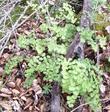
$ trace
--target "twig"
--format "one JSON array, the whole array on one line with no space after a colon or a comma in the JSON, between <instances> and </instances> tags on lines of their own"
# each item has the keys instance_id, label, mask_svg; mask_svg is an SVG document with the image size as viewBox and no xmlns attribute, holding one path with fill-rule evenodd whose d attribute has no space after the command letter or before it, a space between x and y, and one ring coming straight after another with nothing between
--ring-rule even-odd
<instances>
[{"instance_id":1,"label":"twig","mask_svg":"<svg viewBox=\"0 0 110 112\"><path fill-rule=\"evenodd\" d=\"M31 6L29 5L24 10L20 17L20 16L12 27L11 30L9 32L7 32L6 36L3 37L3 38L0 40L1 46L0 46L0 54L2 54L5 48L6 45L6 46L13 32L30 18L32 16L36 13L36 10L34 11L24 20L20 24L19 22L21 21L22 18L23 18L26 12L28 9ZM48 2L48 0L46 0L43 4L41 4L42 5L42 8ZM12 10L10 10L7 15L5 15L7 18ZM2 23L3 20L4 20L4 18L1 19L0 23ZM30 2L32 2L32 0ZM20 0L17 1L20 1ZM15 1L14 1L15 2ZM17 2L18 3L18 2ZM3 46L2 45L3 45ZM1 47L2 46L2 47Z\"/></svg>"},{"instance_id":2,"label":"twig","mask_svg":"<svg viewBox=\"0 0 110 112\"><path fill-rule=\"evenodd\" d=\"M91 103L84 103L86 104L82 104L72 110L71 112L73 112L82 107Z\"/></svg>"},{"instance_id":3,"label":"twig","mask_svg":"<svg viewBox=\"0 0 110 112\"><path fill-rule=\"evenodd\" d=\"M21 25L30 17L35 13L35 12L31 14L24 20L22 24L19 24L20 20L22 19L26 12L29 7L29 4L25 9L21 15L12 27L12 29L8 31L4 37L0 40L1 44L0 49L0 54L2 54L5 48L5 47L7 44L13 32ZM7 15L8 17L9 15L12 10L11 9ZM15 5L14 5L12 9L13 9Z\"/></svg>"},{"instance_id":4,"label":"twig","mask_svg":"<svg viewBox=\"0 0 110 112\"><path fill-rule=\"evenodd\" d=\"M88 102L90 103L85 103L80 105L72 110L71 112L73 112L80 108L89 104L93 102ZM109 101L110 99L110 98L106 98L104 99L100 99L100 102L107 101Z\"/></svg>"}]
</instances>

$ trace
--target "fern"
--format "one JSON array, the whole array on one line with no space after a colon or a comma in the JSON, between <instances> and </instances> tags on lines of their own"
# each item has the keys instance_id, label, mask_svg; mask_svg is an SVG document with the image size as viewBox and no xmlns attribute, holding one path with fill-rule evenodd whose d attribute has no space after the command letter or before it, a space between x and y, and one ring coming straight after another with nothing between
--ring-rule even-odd
<instances>
[{"instance_id":1,"label":"fern","mask_svg":"<svg viewBox=\"0 0 110 112\"><path fill-rule=\"evenodd\" d=\"M36 53L35 55L31 57L21 58L13 58L9 60L5 67L6 74L10 74L13 68L17 66L17 65L20 61L25 60L27 63L27 67L24 73L26 79L24 83L24 86L28 88L32 85L33 79L35 79L36 75L36 74L40 72L43 76L43 80L45 81L49 81L50 83L54 81L58 81L62 88L63 92L68 94L67 98L67 102L69 107L73 107L75 102L78 97L82 96L85 98L85 102L87 102L91 107L94 111L101 108L101 104L99 101L99 87L101 80L100 76L96 75L100 73L100 70L96 67L94 63L88 59L80 60L67 60L65 57L66 52L68 47L68 44L71 42L76 31L74 24L76 20L75 15L70 5L66 3L63 3L62 7L60 8L55 12L50 15L50 18L46 17L45 18L46 21L40 25L40 29L46 34L46 33L50 33L51 36L47 38L42 39L38 39L33 32L28 35L21 35L18 39L17 41L20 48L23 49L29 50L30 48L37 52ZM90 45L96 51L97 51L97 39L96 39L92 38L94 34L94 32L89 29L78 29L79 32L81 36L81 41L86 43ZM40 5L39 10L43 16L46 15L46 11L51 7L47 6L42 8ZM66 21L64 26L59 25L59 20L64 20ZM98 41L100 41L100 47L104 47L106 43L102 42L99 38ZM49 93L49 86L45 87L44 86L46 94L48 91ZM48 19L53 20L52 23L48 24ZM38 6L33 6L34 8Z\"/></svg>"},{"instance_id":2,"label":"fern","mask_svg":"<svg viewBox=\"0 0 110 112\"><path fill-rule=\"evenodd\" d=\"M16 67L19 62L23 61L23 57L19 56L15 56L11 58L11 60L10 58L6 64L4 70L5 68L5 74L11 74L12 71L14 67Z\"/></svg>"},{"instance_id":3,"label":"fern","mask_svg":"<svg viewBox=\"0 0 110 112\"><path fill-rule=\"evenodd\" d=\"M100 73L100 70L98 70L98 67L96 71L96 67L90 60L86 59L83 60L81 60L67 61L63 61L62 66L62 77L63 75L62 82L62 87L63 91L68 93L71 94L71 95L67 97L68 102L67 100L69 106L72 107L73 107L74 103L78 97L78 96L82 96L85 97L86 100L90 105L94 111L98 109L101 109L101 104L99 98L100 97L99 92L99 87L101 80L102 79L98 76L95 75Z\"/></svg>"},{"instance_id":4,"label":"fern","mask_svg":"<svg viewBox=\"0 0 110 112\"><path fill-rule=\"evenodd\" d=\"M89 29L79 28L76 29L79 31L81 39L81 42L86 43L90 45L91 45L92 49L96 52L97 52L99 46L101 47L99 48L105 49L107 38L108 37L102 36L98 36L100 35L96 36L94 31Z\"/></svg>"}]
</instances>

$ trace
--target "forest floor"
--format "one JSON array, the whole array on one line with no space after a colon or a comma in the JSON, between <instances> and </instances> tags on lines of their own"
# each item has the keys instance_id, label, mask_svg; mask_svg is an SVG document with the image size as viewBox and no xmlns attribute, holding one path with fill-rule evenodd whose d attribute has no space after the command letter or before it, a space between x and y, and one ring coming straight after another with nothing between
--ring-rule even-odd
<instances>
[{"instance_id":1,"label":"forest floor","mask_svg":"<svg viewBox=\"0 0 110 112\"><path fill-rule=\"evenodd\" d=\"M6 63L10 60L11 57L23 55L21 56L29 56L30 58L35 55L35 51L30 48L29 50L25 49L19 48L17 41L18 37L22 35L29 35L32 31L34 32L36 37L42 39L44 39L47 35L46 33L42 32L42 31L39 26L43 23L45 22L45 18L41 17L39 17L38 21L37 19L33 17L28 17L23 23L18 25L16 29L10 37L7 43L3 49L3 51L0 56L0 112L50 112L52 96L50 90L49 93L48 88L43 88L44 83L51 83L44 81L44 80L41 73L37 73L35 74L36 78L32 81L32 85L28 88L25 88L23 85L25 81L24 70L25 70L27 66L27 62L25 61L18 63L18 65L13 68L10 75L6 75L5 72L5 67ZM100 98L102 106L102 112L110 112L110 63L106 60L108 59L102 59L99 64L99 66L105 69L107 69L103 74L103 81L101 85L100 86L100 94L101 98ZM87 103L76 103L74 108L69 108L66 103L66 99L67 93L60 93L60 101L61 99L60 110L62 112L91 112L93 111L89 108ZM109 37L110 37L110 11L105 5L103 6L99 6L101 7L103 12L108 19L109 17L109 22L105 28L103 32L102 28L101 30L96 30L96 34L99 35L105 35ZM93 50L90 46L87 45L85 50L84 48L85 56L86 57L96 61L96 56ZM109 57L110 55L110 40L108 42L107 40L105 47L107 48L103 50L101 49L99 54L104 56L102 57ZM62 21L61 25L65 24L65 21ZM49 94L44 93L44 92L48 92L48 93ZM0 43L2 45L1 40ZM4 47L4 42L3 45ZM58 111L53 111L56 112Z\"/></svg>"}]
</instances>

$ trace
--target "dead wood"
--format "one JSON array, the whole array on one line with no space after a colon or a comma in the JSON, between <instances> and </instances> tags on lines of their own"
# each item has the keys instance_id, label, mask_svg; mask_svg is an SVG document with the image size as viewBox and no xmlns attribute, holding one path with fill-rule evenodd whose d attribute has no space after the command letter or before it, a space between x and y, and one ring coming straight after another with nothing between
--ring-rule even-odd
<instances>
[{"instance_id":1,"label":"dead wood","mask_svg":"<svg viewBox=\"0 0 110 112\"><path fill-rule=\"evenodd\" d=\"M80 40L80 36L79 32L77 32L74 38L67 51L66 57L67 59L70 58L74 58L76 53L80 55L79 58L84 58L84 50L83 46L84 48L83 44L81 44ZM90 28L91 24L90 16L92 9L92 5L91 0L84 0L83 5L83 9L81 18L80 23L80 27L85 28ZM79 52L78 48L79 49L80 47L81 51L80 49L81 52Z\"/></svg>"},{"instance_id":2,"label":"dead wood","mask_svg":"<svg viewBox=\"0 0 110 112\"><path fill-rule=\"evenodd\" d=\"M54 82L51 94L51 112L60 112L60 87L58 83L59 82Z\"/></svg>"}]
</instances>

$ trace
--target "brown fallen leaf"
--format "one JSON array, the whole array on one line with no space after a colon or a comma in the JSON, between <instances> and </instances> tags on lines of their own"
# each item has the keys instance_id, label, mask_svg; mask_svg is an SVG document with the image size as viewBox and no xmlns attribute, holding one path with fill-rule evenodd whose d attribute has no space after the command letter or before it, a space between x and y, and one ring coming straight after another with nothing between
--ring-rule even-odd
<instances>
[{"instance_id":1,"label":"brown fallen leaf","mask_svg":"<svg viewBox=\"0 0 110 112\"><path fill-rule=\"evenodd\" d=\"M8 98L12 95L10 95L4 93L0 93L0 97Z\"/></svg>"},{"instance_id":2,"label":"brown fallen leaf","mask_svg":"<svg viewBox=\"0 0 110 112\"><path fill-rule=\"evenodd\" d=\"M18 101L16 100L14 100L11 102L14 112L22 112L22 110Z\"/></svg>"},{"instance_id":3,"label":"brown fallen leaf","mask_svg":"<svg viewBox=\"0 0 110 112\"><path fill-rule=\"evenodd\" d=\"M4 56L3 57L8 60L9 59L9 55L10 54L6 53L2 55Z\"/></svg>"},{"instance_id":4,"label":"brown fallen leaf","mask_svg":"<svg viewBox=\"0 0 110 112\"><path fill-rule=\"evenodd\" d=\"M44 103L40 105L40 111L43 112L44 112L45 108L45 103Z\"/></svg>"},{"instance_id":5,"label":"brown fallen leaf","mask_svg":"<svg viewBox=\"0 0 110 112\"><path fill-rule=\"evenodd\" d=\"M0 101L0 107L1 107L5 109L5 112L13 112L12 107L9 101Z\"/></svg>"},{"instance_id":6,"label":"brown fallen leaf","mask_svg":"<svg viewBox=\"0 0 110 112\"><path fill-rule=\"evenodd\" d=\"M30 112L32 112L33 108L33 106L30 106L29 109Z\"/></svg>"},{"instance_id":7,"label":"brown fallen leaf","mask_svg":"<svg viewBox=\"0 0 110 112\"><path fill-rule=\"evenodd\" d=\"M7 86L11 88L15 88L15 83L13 82L9 82L8 81Z\"/></svg>"},{"instance_id":8,"label":"brown fallen leaf","mask_svg":"<svg viewBox=\"0 0 110 112\"><path fill-rule=\"evenodd\" d=\"M1 66L0 68L0 76L2 76L4 72L3 68Z\"/></svg>"},{"instance_id":9,"label":"brown fallen leaf","mask_svg":"<svg viewBox=\"0 0 110 112\"><path fill-rule=\"evenodd\" d=\"M26 102L26 104L24 108L24 110L25 110L30 107L33 103L33 100L30 98L28 98Z\"/></svg>"},{"instance_id":10,"label":"brown fallen leaf","mask_svg":"<svg viewBox=\"0 0 110 112\"><path fill-rule=\"evenodd\" d=\"M16 96L20 94L20 93L21 92L16 89L12 89L13 94Z\"/></svg>"},{"instance_id":11,"label":"brown fallen leaf","mask_svg":"<svg viewBox=\"0 0 110 112\"><path fill-rule=\"evenodd\" d=\"M19 88L21 85L21 80L22 79L18 78L16 80L16 84Z\"/></svg>"},{"instance_id":12,"label":"brown fallen leaf","mask_svg":"<svg viewBox=\"0 0 110 112\"><path fill-rule=\"evenodd\" d=\"M10 95L13 93L7 88L1 88L0 92Z\"/></svg>"},{"instance_id":13,"label":"brown fallen leaf","mask_svg":"<svg viewBox=\"0 0 110 112\"><path fill-rule=\"evenodd\" d=\"M21 96L21 98L24 102L25 101L27 100L25 96Z\"/></svg>"},{"instance_id":14,"label":"brown fallen leaf","mask_svg":"<svg viewBox=\"0 0 110 112\"><path fill-rule=\"evenodd\" d=\"M109 111L110 111L110 105L107 106L103 109L105 109Z\"/></svg>"}]
</instances>

